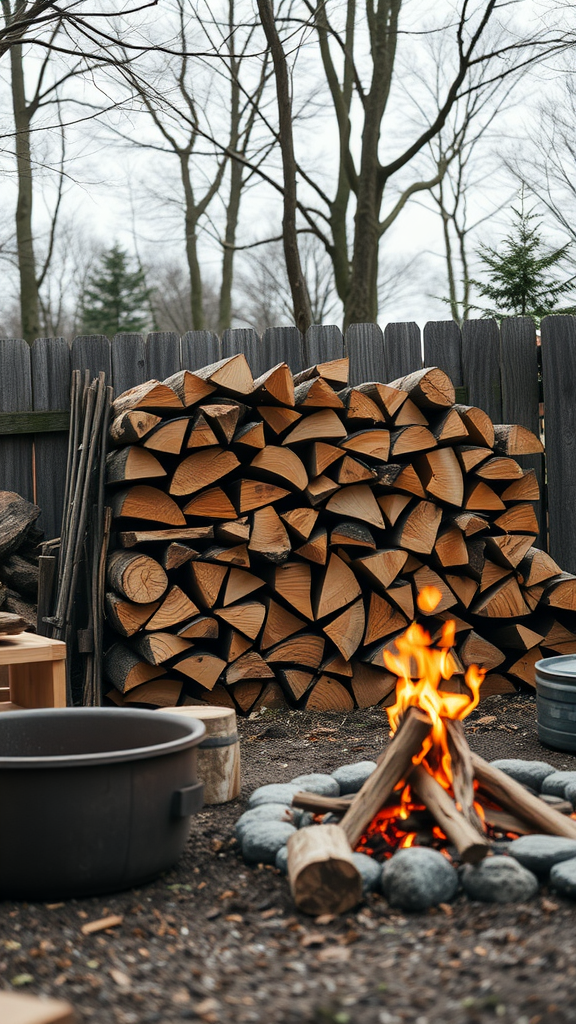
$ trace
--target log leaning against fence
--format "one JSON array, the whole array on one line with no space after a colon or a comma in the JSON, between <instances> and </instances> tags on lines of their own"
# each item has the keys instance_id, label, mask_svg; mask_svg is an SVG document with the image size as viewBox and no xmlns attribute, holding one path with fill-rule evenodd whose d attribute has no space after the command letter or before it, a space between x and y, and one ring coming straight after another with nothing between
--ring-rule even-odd
<instances>
[{"instance_id":1,"label":"log leaning against fence","mask_svg":"<svg viewBox=\"0 0 576 1024\"><path fill-rule=\"evenodd\" d=\"M113 408L108 476L109 501L114 513L107 596L109 645L120 640L144 668L153 656L141 637L166 631L190 641L194 648L165 662L171 688L181 679L180 700L225 704L246 713L264 706L343 710L391 702L396 679L386 670L383 654L413 617L417 594L431 584L442 592L442 601L428 622L435 637L448 617L456 620L454 689L462 685L464 668L476 659L489 665L484 693L507 692L533 681L534 663L541 654L576 651L576 578L563 573L548 555L533 547L538 527L531 503L539 497L533 471L524 471L514 456L543 450L539 439L523 428L495 425L482 410L456 403L454 389L442 370L427 367L389 385L373 383L347 388L347 360L333 360L294 377L282 362L253 382L245 357L239 354L192 373L184 370L163 382L152 381L118 397ZM127 593L131 566L145 572L137 595Z\"/></svg>"}]
</instances>

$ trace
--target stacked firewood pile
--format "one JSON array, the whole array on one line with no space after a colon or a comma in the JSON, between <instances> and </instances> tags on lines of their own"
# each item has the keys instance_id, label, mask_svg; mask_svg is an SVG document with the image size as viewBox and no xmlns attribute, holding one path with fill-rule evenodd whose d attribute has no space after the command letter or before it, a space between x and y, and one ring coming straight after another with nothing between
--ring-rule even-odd
<instances>
[{"instance_id":1,"label":"stacked firewood pile","mask_svg":"<svg viewBox=\"0 0 576 1024\"><path fill-rule=\"evenodd\" d=\"M5 614L18 616L25 622L27 630L36 631L38 582L39 577L38 560L38 544L44 534L34 526L41 509L14 492L0 491L0 633L4 616L7 626L15 622Z\"/></svg>"},{"instance_id":2,"label":"stacked firewood pile","mask_svg":"<svg viewBox=\"0 0 576 1024\"><path fill-rule=\"evenodd\" d=\"M489 669L482 693L504 692L533 681L535 660L546 654L576 652L576 577L565 575L547 554L533 546L539 528L532 503L540 497L534 470L524 471L514 457L542 451L541 442L524 427L494 424L481 409L457 404L451 380L437 368L423 370L388 385L372 382L348 388L346 359L315 366L293 377L284 363L254 381L244 356L238 355L195 372L181 371L162 383L150 381L119 396L114 403L107 468L108 500L114 514L107 574L108 647L104 667L113 701L166 706L185 700L233 705L243 712L286 704L317 710L372 706L390 699L397 679L385 669L383 653L414 616L415 599L424 586L437 586L443 597L428 622L434 636L448 617L456 621L456 675L449 685L459 688L466 667L476 662Z\"/></svg>"}]
</instances>

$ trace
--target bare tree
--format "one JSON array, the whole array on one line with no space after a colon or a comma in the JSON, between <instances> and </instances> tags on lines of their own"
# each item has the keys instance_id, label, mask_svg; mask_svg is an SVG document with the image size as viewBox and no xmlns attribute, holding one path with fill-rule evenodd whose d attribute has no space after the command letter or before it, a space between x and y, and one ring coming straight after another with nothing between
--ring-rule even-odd
<instances>
[{"instance_id":1,"label":"bare tree","mask_svg":"<svg viewBox=\"0 0 576 1024\"><path fill-rule=\"evenodd\" d=\"M300 161L296 174L307 187L307 197L298 196L297 207L305 223L323 243L332 260L337 288L345 310L345 323L375 320L378 312L378 271L380 243L411 198L440 184L455 150L451 146L438 166L432 168L426 158L428 144L447 127L459 101L471 93L482 94L550 54L562 51L576 38L571 30L542 28L531 23L524 32L512 19L517 5L511 0L461 0L448 10L440 5L434 8L434 19L411 29L405 0L368 0L363 23L355 0L347 0L340 25L341 4L330 17L326 0L302 0L300 19L295 11L286 21L276 17L277 36L283 31L283 49L294 48L293 35L298 22L308 35L313 29L338 131L337 181L331 192L317 172L307 170ZM420 99L407 111L405 100L399 104L398 77L408 76L415 63L413 41L423 32L443 34L450 44L441 71L438 99L421 107ZM293 168L288 164L283 182L284 195L293 191ZM285 93L279 94L279 118L287 113ZM298 265L290 270L298 287ZM454 119L453 130L458 135L462 126Z\"/></svg>"}]
</instances>

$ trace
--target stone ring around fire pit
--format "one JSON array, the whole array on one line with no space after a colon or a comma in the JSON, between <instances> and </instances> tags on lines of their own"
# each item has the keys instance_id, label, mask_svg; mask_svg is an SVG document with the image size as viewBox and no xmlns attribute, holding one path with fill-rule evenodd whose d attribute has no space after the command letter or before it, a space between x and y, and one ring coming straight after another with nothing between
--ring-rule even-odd
<instances>
[{"instance_id":1,"label":"stone ring around fire pit","mask_svg":"<svg viewBox=\"0 0 576 1024\"><path fill-rule=\"evenodd\" d=\"M461 889L473 900L502 903L521 902L534 896L542 884L547 884L560 894L576 900L576 840L555 835L521 834L505 827L505 820L502 829L493 831L491 855L477 864L459 864L456 851L446 845L442 852L431 845L418 845L390 850L378 849L370 856L357 850L352 853L352 860L361 878L363 896L373 891L380 891L394 908L417 911L452 900ZM287 783L261 786L250 795L247 809L237 821L234 831L247 864L273 864L285 875L288 869L288 839L302 829L339 821L345 801L358 792L376 768L376 762L365 761L338 768L332 775L317 773L299 776ZM498 768L544 802L569 814L576 804L576 771L559 771L545 762L509 759L493 761L492 767ZM317 806L317 813L291 804L298 793L297 803ZM434 841L433 835L418 835L418 842ZM331 803L336 810L319 816Z\"/></svg>"}]
</instances>

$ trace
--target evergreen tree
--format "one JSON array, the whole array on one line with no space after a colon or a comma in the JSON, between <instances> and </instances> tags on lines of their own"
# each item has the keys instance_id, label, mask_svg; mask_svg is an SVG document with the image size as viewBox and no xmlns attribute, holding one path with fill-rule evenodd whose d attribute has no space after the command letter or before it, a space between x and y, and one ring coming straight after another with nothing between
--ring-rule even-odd
<instances>
[{"instance_id":1,"label":"evergreen tree","mask_svg":"<svg viewBox=\"0 0 576 1024\"><path fill-rule=\"evenodd\" d=\"M471 282L478 290L482 298L489 300L489 307L476 306L470 307L498 320L508 316L530 316L538 326L542 318L551 313L575 313L576 306L559 307L560 300L570 292L574 293L575 277L561 279L554 273L566 259L570 243L556 249L551 249L545 244L540 227L541 217L532 210L526 211L522 191L520 207L512 207L513 221L511 231L497 249L482 245L477 253L485 269L486 279L482 281L475 280Z\"/></svg>"},{"instance_id":2,"label":"evergreen tree","mask_svg":"<svg viewBox=\"0 0 576 1024\"><path fill-rule=\"evenodd\" d=\"M138 333L150 326L151 316L151 290L147 288L143 269L131 270L128 254L116 244L108 251L103 253L96 269L89 277L82 296L82 317L83 331L88 334L102 334L112 337L117 333Z\"/></svg>"}]
</instances>

